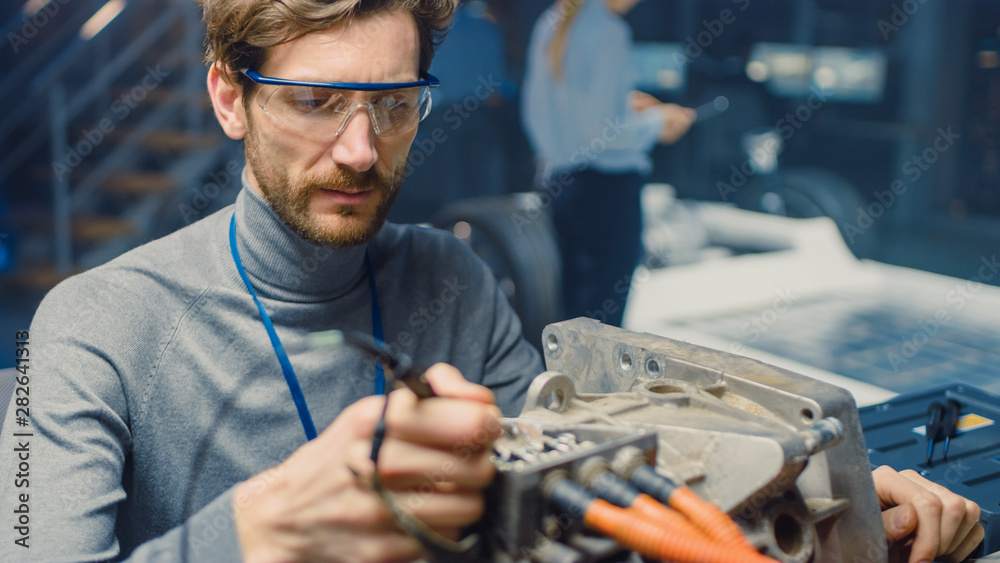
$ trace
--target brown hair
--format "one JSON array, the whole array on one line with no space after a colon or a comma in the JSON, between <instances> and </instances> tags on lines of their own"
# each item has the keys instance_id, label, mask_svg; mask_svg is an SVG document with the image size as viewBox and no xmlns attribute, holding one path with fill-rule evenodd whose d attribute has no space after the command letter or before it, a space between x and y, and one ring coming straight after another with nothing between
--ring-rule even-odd
<instances>
[{"instance_id":1,"label":"brown hair","mask_svg":"<svg viewBox=\"0 0 1000 563\"><path fill-rule=\"evenodd\" d=\"M197 0L203 10L203 17L207 30L206 43L207 47L206 60L211 64L219 63L232 74L222 73L228 79L237 79L244 86L244 100L256 84L237 71L243 68L259 69L267 58L267 49L308 34L326 29L337 23L403 10L409 11L415 19L420 43L419 70L421 74L426 73L430 66L434 51L448 30L458 0Z\"/></svg>"},{"instance_id":2,"label":"brown hair","mask_svg":"<svg viewBox=\"0 0 1000 563\"><path fill-rule=\"evenodd\" d=\"M557 82L562 80L565 53L569 34L572 24L585 0L557 0L555 7L555 14L559 19L556 29L548 48L548 59Z\"/></svg>"}]
</instances>

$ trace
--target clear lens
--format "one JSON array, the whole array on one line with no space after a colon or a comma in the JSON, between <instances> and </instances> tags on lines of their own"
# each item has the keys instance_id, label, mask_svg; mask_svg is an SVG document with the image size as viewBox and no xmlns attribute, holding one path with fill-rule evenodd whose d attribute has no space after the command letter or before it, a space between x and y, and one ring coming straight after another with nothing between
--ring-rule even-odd
<instances>
[{"instance_id":1,"label":"clear lens","mask_svg":"<svg viewBox=\"0 0 1000 563\"><path fill-rule=\"evenodd\" d=\"M311 138L331 139L340 134L350 120L359 109L367 111L376 134L380 136L396 135L410 130L429 113L431 105L430 88L418 87L371 92L312 87L283 85L262 87L258 93L258 105L282 125L294 129Z\"/></svg>"}]
</instances>

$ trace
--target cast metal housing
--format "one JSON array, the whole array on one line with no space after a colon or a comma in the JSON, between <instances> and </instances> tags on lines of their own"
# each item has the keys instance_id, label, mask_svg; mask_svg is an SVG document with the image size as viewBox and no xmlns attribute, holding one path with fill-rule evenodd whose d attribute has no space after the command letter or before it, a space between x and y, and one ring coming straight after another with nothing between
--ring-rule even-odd
<instances>
[{"instance_id":1,"label":"cast metal housing","mask_svg":"<svg viewBox=\"0 0 1000 563\"><path fill-rule=\"evenodd\" d=\"M549 325L542 334L547 370L532 383L520 417L506 422L555 436L572 428L606 428L607 440L590 448L580 448L518 465L498 463L499 473L490 497L496 511L489 534L496 561L604 561L575 529L555 527L547 518L538 486L554 468L577 467L590 457L601 456L609 466L622 462L616 451L627 445L637 446L655 460L657 469L728 512L763 553L782 562L883 562L887 557L883 526L854 399L843 389L744 357L647 334L634 333L581 318ZM655 435L655 446L643 437Z\"/></svg>"}]
</instances>

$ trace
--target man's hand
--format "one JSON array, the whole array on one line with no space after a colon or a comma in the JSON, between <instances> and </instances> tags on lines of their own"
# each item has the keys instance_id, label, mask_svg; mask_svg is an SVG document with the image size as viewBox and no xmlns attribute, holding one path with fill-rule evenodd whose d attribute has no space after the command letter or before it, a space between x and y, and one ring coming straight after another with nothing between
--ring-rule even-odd
<instances>
[{"instance_id":1,"label":"man's hand","mask_svg":"<svg viewBox=\"0 0 1000 563\"><path fill-rule=\"evenodd\" d=\"M880 502L891 562L907 561L913 563L938 560L952 562L962 561L977 547L984 537L984 528L978 523L980 509L978 505L921 476L913 470L898 472L887 466L881 466L872 473L878 498Z\"/></svg>"},{"instance_id":2,"label":"man's hand","mask_svg":"<svg viewBox=\"0 0 1000 563\"><path fill-rule=\"evenodd\" d=\"M279 561L399 561L416 559L424 554L418 542L398 529L382 500L367 487L374 467L370 460L372 437L385 399L381 397L368 397L348 407L314 440L302 446L283 463L238 485L234 497L236 528L245 561L253 563ZM495 470L489 458L492 442L498 437L500 412L489 389L467 382L454 366L435 364L425 375L439 397L419 400L407 388L394 391L389 402L386 437L379 456L379 474L385 487L395 493L397 505L441 534L457 539L461 528L478 520L483 510L482 488L490 483ZM349 468L360 474L365 482L360 484Z\"/></svg>"},{"instance_id":3,"label":"man's hand","mask_svg":"<svg viewBox=\"0 0 1000 563\"><path fill-rule=\"evenodd\" d=\"M689 129L695 119L696 115L693 109L680 106L675 104L665 103L655 107L656 110L661 112L665 119L665 123L660 135L660 142L664 144L672 144L681 138Z\"/></svg>"}]
</instances>

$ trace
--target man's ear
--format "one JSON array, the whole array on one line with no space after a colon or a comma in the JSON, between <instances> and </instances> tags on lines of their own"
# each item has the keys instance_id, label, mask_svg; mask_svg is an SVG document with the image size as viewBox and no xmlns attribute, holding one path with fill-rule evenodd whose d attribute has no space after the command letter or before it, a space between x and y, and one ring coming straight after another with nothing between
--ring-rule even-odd
<instances>
[{"instance_id":1,"label":"man's ear","mask_svg":"<svg viewBox=\"0 0 1000 563\"><path fill-rule=\"evenodd\" d=\"M238 82L226 80L221 73L225 72L220 63L214 63L209 69L207 80L207 85L217 119L227 136L235 140L241 139L247 134L247 118L242 101L243 88Z\"/></svg>"}]
</instances>

